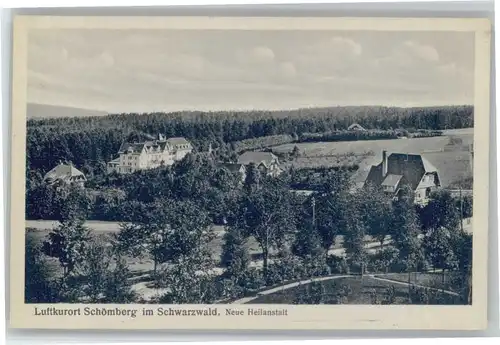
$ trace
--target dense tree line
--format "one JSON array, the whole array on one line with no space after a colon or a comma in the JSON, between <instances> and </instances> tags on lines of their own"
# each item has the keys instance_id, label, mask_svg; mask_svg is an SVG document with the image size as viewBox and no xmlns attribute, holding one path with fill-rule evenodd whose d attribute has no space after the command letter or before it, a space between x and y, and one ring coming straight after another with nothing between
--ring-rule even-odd
<instances>
[{"instance_id":1,"label":"dense tree line","mask_svg":"<svg viewBox=\"0 0 500 345\"><path fill-rule=\"evenodd\" d=\"M304 133L299 136L298 142L310 142L329 141L329 142L342 141L377 140L398 139L404 137L416 137L420 138L427 137L441 136L443 132L434 130L420 130L420 131L411 133L406 130L367 130L363 131L347 130L340 131L332 131L321 133Z\"/></svg>"},{"instance_id":2,"label":"dense tree line","mask_svg":"<svg viewBox=\"0 0 500 345\"><path fill-rule=\"evenodd\" d=\"M445 107L412 108L364 107L339 107L319 109L318 108L283 111L213 112L193 112L134 114L118 114L100 117L43 119L30 119L27 123L27 166L32 170L45 173L61 160L69 160L89 174L99 174L104 171L106 162L113 158L124 140L136 138L147 138L158 133L163 133L168 137L183 136L189 139L199 151L207 150L209 142L216 148L230 149L230 143L259 137L283 135L297 136L306 133L320 133L345 129L354 122L361 124L364 128L386 130L400 128L439 129L473 127L473 108L469 106Z\"/></svg>"}]
</instances>

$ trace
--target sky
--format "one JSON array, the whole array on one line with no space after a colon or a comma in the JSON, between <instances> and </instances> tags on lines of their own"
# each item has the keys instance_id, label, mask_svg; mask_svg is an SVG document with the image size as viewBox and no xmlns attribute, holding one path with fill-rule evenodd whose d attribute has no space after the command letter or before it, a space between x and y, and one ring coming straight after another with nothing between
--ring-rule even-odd
<instances>
[{"instance_id":1,"label":"sky","mask_svg":"<svg viewBox=\"0 0 500 345\"><path fill-rule=\"evenodd\" d=\"M460 32L305 31L215 30L147 30L45 29L30 32L28 43L28 102L81 108L111 112L137 112L195 110L283 109L351 105L424 106L436 105L473 104L474 74L474 33Z\"/></svg>"}]
</instances>

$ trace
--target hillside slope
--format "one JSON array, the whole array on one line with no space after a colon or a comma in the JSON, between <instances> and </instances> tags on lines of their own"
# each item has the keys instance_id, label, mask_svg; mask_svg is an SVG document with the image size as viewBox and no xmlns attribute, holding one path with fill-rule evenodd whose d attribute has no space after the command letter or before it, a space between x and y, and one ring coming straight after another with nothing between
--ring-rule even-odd
<instances>
[{"instance_id":1,"label":"hillside slope","mask_svg":"<svg viewBox=\"0 0 500 345\"><path fill-rule=\"evenodd\" d=\"M104 116L108 113L101 111L70 107L62 106L50 105L34 103L27 103L27 110L26 114L28 119L37 118L51 118L74 117Z\"/></svg>"}]
</instances>

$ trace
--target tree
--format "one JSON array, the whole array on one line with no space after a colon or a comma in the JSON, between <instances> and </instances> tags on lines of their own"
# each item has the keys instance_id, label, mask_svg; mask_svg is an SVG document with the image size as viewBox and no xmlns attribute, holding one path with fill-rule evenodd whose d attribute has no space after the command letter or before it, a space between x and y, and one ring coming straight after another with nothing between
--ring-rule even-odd
<instances>
[{"instance_id":1,"label":"tree","mask_svg":"<svg viewBox=\"0 0 500 345\"><path fill-rule=\"evenodd\" d=\"M445 190L440 190L432 194L428 204L424 208L421 212L421 217L422 227L425 229L436 229L440 227L444 227L448 229L457 229L461 221L460 209L457 205L456 201L452 196L450 192Z\"/></svg>"},{"instance_id":2,"label":"tree","mask_svg":"<svg viewBox=\"0 0 500 345\"><path fill-rule=\"evenodd\" d=\"M313 227L312 224L305 224L299 227L292 246L292 253L297 256L304 258L311 257L316 257L324 254L324 250L322 248L321 241L318 234Z\"/></svg>"},{"instance_id":3,"label":"tree","mask_svg":"<svg viewBox=\"0 0 500 345\"><path fill-rule=\"evenodd\" d=\"M367 258L367 253L364 244L364 240L366 233L366 227L360 215L359 204L354 200L350 203L351 209L351 215L347 220L346 232L344 236L344 241L343 245L345 249L347 260L354 266L358 266L360 270L360 275L364 274Z\"/></svg>"},{"instance_id":4,"label":"tree","mask_svg":"<svg viewBox=\"0 0 500 345\"><path fill-rule=\"evenodd\" d=\"M89 230L84 226L82 222L74 222L73 219L62 223L55 229L49 233L48 240L43 242L43 250L46 255L57 258L63 270L63 278L65 278L72 273L76 266L80 264L84 261L84 256L90 236Z\"/></svg>"},{"instance_id":5,"label":"tree","mask_svg":"<svg viewBox=\"0 0 500 345\"><path fill-rule=\"evenodd\" d=\"M413 203L414 197L412 190L407 186L403 186L398 197L393 206L393 219L391 237L393 241L393 245L399 250L400 256L404 260L408 273L408 283L410 286L411 280L411 271L417 269L418 262L422 257L420 242L418 238L420 226L417 216L415 208Z\"/></svg>"},{"instance_id":6,"label":"tree","mask_svg":"<svg viewBox=\"0 0 500 345\"><path fill-rule=\"evenodd\" d=\"M263 259L263 268L264 276L267 277L268 261L270 250L281 246L285 244L289 235L295 231L295 219L292 210L291 199L291 194L286 185L281 184L279 180L268 179L257 189L251 191L242 198L240 205L235 227L247 235L252 235L258 243L262 251Z\"/></svg>"},{"instance_id":7,"label":"tree","mask_svg":"<svg viewBox=\"0 0 500 345\"><path fill-rule=\"evenodd\" d=\"M250 262L250 257L247 249L245 245L247 239L242 234L240 230L236 228L230 228L224 235L221 259L221 264L226 267L226 271L229 276L237 276L246 271Z\"/></svg>"},{"instance_id":8,"label":"tree","mask_svg":"<svg viewBox=\"0 0 500 345\"><path fill-rule=\"evenodd\" d=\"M442 269L444 280L444 271L447 269L455 269L458 265L458 259L454 250L453 245L455 240L451 231L443 227L438 227L440 228L430 230L425 237L423 242L423 246L427 256L435 270L437 268Z\"/></svg>"},{"instance_id":9,"label":"tree","mask_svg":"<svg viewBox=\"0 0 500 345\"><path fill-rule=\"evenodd\" d=\"M107 302L114 303L131 303L137 300L135 293L131 289L131 285L129 281L131 274L127 266L125 260L118 254L114 254L116 255L114 260L115 266L107 275L106 283L104 293Z\"/></svg>"},{"instance_id":10,"label":"tree","mask_svg":"<svg viewBox=\"0 0 500 345\"><path fill-rule=\"evenodd\" d=\"M206 246L201 246L189 255L181 255L178 259L176 264L164 268L160 274L163 285L169 288L169 292L164 295L160 298L160 303L177 304L201 304L214 303L217 296L215 280L216 273L214 271L214 262L211 258L211 255Z\"/></svg>"},{"instance_id":11,"label":"tree","mask_svg":"<svg viewBox=\"0 0 500 345\"><path fill-rule=\"evenodd\" d=\"M376 186L368 185L367 187L358 191L356 195L360 206L360 215L366 226L367 234L377 238L380 243L380 249L381 251L385 240L390 231L392 219L392 197Z\"/></svg>"},{"instance_id":12,"label":"tree","mask_svg":"<svg viewBox=\"0 0 500 345\"><path fill-rule=\"evenodd\" d=\"M84 222L88 217L92 209L93 200L87 191L83 188L77 185L69 185L63 184L56 187L56 193L53 208L54 206L54 215L57 220L62 223L72 223L79 224Z\"/></svg>"},{"instance_id":13,"label":"tree","mask_svg":"<svg viewBox=\"0 0 500 345\"><path fill-rule=\"evenodd\" d=\"M81 289L85 297L92 303L104 302L109 303L129 303L135 301L135 296L131 289L131 285L129 281L130 273L124 260L108 241L106 238L97 237L93 237L90 241L87 249L85 253L85 259L80 266L78 271L81 277L80 281L83 282Z\"/></svg>"},{"instance_id":14,"label":"tree","mask_svg":"<svg viewBox=\"0 0 500 345\"><path fill-rule=\"evenodd\" d=\"M347 221L351 218L349 200L349 190L350 186L348 173L342 170L327 175L320 191L313 195L315 209L312 210L312 216L314 220L314 225L320 237L324 251L327 252L335 242L336 236L347 233Z\"/></svg>"},{"instance_id":15,"label":"tree","mask_svg":"<svg viewBox=\"0 0 500 345\"><path fill-rule=\"evenodd\" d=\"M468 304L472 304L472 265L473 253L472 246L473 242L472 239L472 235L464 232L461 232L456 242L455 247L455 254L458 259L458 265L459 273L458 278L462 284L463 288L461 292L463 301L467 301Z\"/></svg>"},{"instance_id":16,"label":"tree","mask_svg":"<svg viewBox=\"0 0 500 345\"><path fill-rule=\"evenodd\" d=\"M262 178L261 174L259 170L254 163L252 163L247 166L246 170L246 174L244 184L244 189L246 193L250 193L254 190L258 188Z\"/></svg>"},{"instance_id":17,"label":"tree","mask_svg":"<svg viewBox=\"0 0 500 345\"><path fill-rule=\"evenodd\" d=\"M58 292L54 282L55 271L51 270L49 265L42 255L41 248L36 243L34 238L27 231L25 249L25 287L24 289L25 303L53 303L58 302Z\"/></svg>"},{"instance_id":18,"label":"tree","mask_svg":"<svg viewBox=\"0 0 500 345\"><path fill-rule=\"evenodd\" d=\"M383 248L378 252L375 255L375 263L377 267L383 269L385 273L388 273L390 267L395 263L396 263L399 257L399 250L391 246L388 247L384 248Z\"/></svg>"},{"instance_id":19,"label":"tree","mask_svg":"<svg viewBox=\"0 0 500 345\"><path fill-rule=\"evenodd\" d=\"M185 201L163 200L150 205L145 214L137 215L136 220L130 224L123 224L117 237L118 246L121 251L128 252L134 256L141 256L146 253L153 261L153 274L156 275L158 264L166 262L176 263L181 257L189 255L203 245L211 241L213 237L213 231L208 214L191 201Z\"/></svg>"},{"instance_id":20,"label":"tree","mask_svg":"<svg viewBox=\"0 0 500 345\"><path fill-rule=\"evenodd\" d=\"M111 263L111 259L108 249L105 244L101 242L99 238L91 238L84 253L84 256L80 266L78 272L82 277L84 282L81 287L83 295L88 299L90 303L97 303L105 299L104 292L106 285L106 280Z\"/></svg>"},{"instance_id":21,"label":"tree","mask_svg":"<svg viewBox=\"0 0 500 345\"><path fill-rule=\"evenodd\" d=\"M54 212L56 211L55 202L56 196L56 192L55 188L43 182L32 181L32 183L27 187L26 194L26 216L30 219L54 219Z\"/></svg>"}]
</instances>

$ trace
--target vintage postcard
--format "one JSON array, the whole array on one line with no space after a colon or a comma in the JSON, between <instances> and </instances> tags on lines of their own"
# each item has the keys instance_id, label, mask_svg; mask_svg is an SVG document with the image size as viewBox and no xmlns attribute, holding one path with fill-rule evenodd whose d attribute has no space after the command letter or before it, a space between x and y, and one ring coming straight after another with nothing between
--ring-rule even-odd
<instances>
[{"instance_id":1,"label":"vintage postcard","mask_svg":"<svg viewBox=\"0 0 500 345\"><path fill-rule=\"evenodd\" d=\"M115 329L417 329L479 330L487 326L487 274L491 23L485 19L182 17L68 17L18 16L14 21L13 67L10 295L10 326L16 328Z\"/></svg>"}]
</instances>

